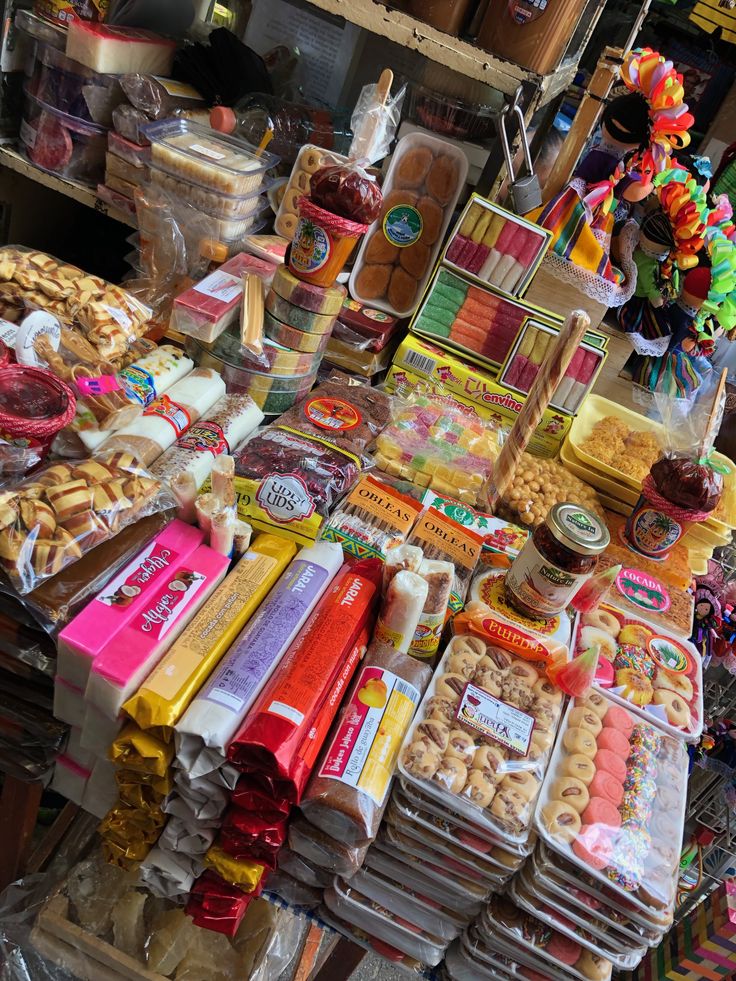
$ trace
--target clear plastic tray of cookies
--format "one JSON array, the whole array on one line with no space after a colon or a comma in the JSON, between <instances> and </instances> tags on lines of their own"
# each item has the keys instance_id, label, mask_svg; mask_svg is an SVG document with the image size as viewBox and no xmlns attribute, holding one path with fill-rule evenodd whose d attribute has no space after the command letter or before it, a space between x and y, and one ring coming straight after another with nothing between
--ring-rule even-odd
<instances>
[{"instance_id":1,"label":"clear plastic tray of cookies","mask_svg":"<svg viewBox=\"0 0 736 981\"><path fill-rule=\"evenodd\" d=\"M502 981L508 981L514 977L506 972L501 972L498 968L494 969L489 966L478 964L466 948L464 937L454 942L447 950L444 963L444 968L447 975L453 981Z\"/></svg>"},{"instance_id":2,"label":"clear plastic tray of cookies","mask_svg":"<svg viewBox=\"0 0 736 981\"><path fill-rule=\"evenodd\" d=\"M506 937L496 932L491 936L486 928L477 922L470 926L461 939L461 943L465 957L476 965L479 969L487 971L492 970L505 980L514 981L531 977L536 981L557 981L561 976L530 951L521 949ZM567 981L569 975L562 975L563 981Z\"/></svg>"},{"instance_id":3,"label":"clear plastic tray of cookies","mask_svg":"<svg viewBox=\"0 0 736 981\"><path fill-rule=\"evenodd\" d=\"M174 118L152 123L142 128L152 147L152 165L173 177L229 197L244 197L261 188L267 171L279 162L278 157L266 151L258 150L239 139L214 132L208 127L184 118Z\"/></svg>"},{"instance_id":4,"label":"clear plastic tray of cookies","mask_svg":"<svg viewBox=\"0 0 736 981\"><path fill-rule=\"evenodd\" d=\"M407 316L415 310L430 278L455 206L467 179L468 161L462 150L438 138L420 133L409 133L398 141L383 187L384 200L381 214L364 238L350 278L350 293L355 299L398 317Z\"/></svg>"},{"instance_id":5,"label":"clear plastic tray of cookies","mask_svg":"<svg viewBox=\"0 0 736 981\"><path fill-rule=\"evenodd\" d=\"M298 200L303 196L308 196L311 188L311 177L323 167L347 162L347 157L311 144L306 144L301 149L297 157L288 180L274 223L275 232L290 241L293 240L298 222Z\"/></svg>"},{"instance_id":6,"label":"clear plastic tray of cookies","mask_svg":"<svg viewBox=\"0 0 736 981\"><path fill-rule=\"evenodd\" d=\"M568 914L576 916L587 925L594 934L615 943L640 946L657 946L661 941L664 928L646 927L627 916L618 909L597 897L596 890L586 892L579 874L566 879L560 873L559 869L541 857L544 846L542 844L533 857L530 872L535 888L545 896L550 906L564 901Z\"/></svg>"},{"instance_id":7,"label":"clear plastic tray of cookies","mask_svg":"<svg viewBox=\"0 0 736 981\"><path fill-rule=\"evenodd\" d=\"M408 889L434 903L445 911L466 921L475 917L481 910L482 902L458 889L446 880L442 883L424 870L416 858L400 852L385 839L379 838L369 850L364 863L364 867L379 873L382 877Z\"/></svg>"},{"instance_id":8,"label":"clear plastic tray of cookies","mask_svg":"<svg viewBox=\"0 0 736 981\"><path fill-rule=\"evenodd\" d=\"M448 879L447 864L443 856L439 856L430 849L405 834L389 823L384 823L379 834L382 849L388 846L389 853L403 861L416 863L425 875L434 880L441 886L446 887ZM452 876L452 891L468 903L482 903L488 896L491 889L456 872Z\"/></svg>"},{"instance_id":9,"label":"clear plastic tray of cookies","mask_svg":"<svg viewBox=\"0 0 736 981\"><path fill-rule=\"evenodd\" d=\"M535 823L541 838L555 851L637 909L666 917L674 899L684 821L688 765L688 756L683 742L636 718L625 707L594 689L584 698L573 700L568 708L537 805Z\"/></svg>"},{"instance_id":10,"label":"clear plastic tray of cookies","mask_svg":"<svg viewBox=\"0 0 736 981\"><path fill-rule=\"evenodd\" d=\"M493 847L490 842L463 834L461 829L446 818L430 812L410 802L397 783L393 788L391 806L398 817L415 828L419 832L431 835L430 841L436 840L442 843L441 851L477 867L478 871L498 882L499 877L508 878L515 870L508 865L497 861L492 855ZM519 865L524 860L520 856Z\"/></svg>"},{"instance_id":11,"label":"clear plastic tray of cookies","mask_svg":"<svg viewBox=\"0 0 736 981\"><path fill-rule=\"evenodd\" d=\"M692 743L699 741L703 724L703 686L701 657L691 643L660 626L656 627L645 621L603 603L592 613L580 616L574 633L573 649L577 655L597 643L600 651L599 666L594 687L673 737Z\"/></svg>"},{"instance_id":12,"label":"clear plastic tray of cookies","mask_svg":"<svg viewBox=\"0 0 736 981\"><path fill-rule=\"evenodd\" d=\"M544 923L535 916L517 906L508 896L494 896L476 924L476 928L481 938L485 938L486 933L511 945L508 949L522 962L531 967L550 965L550 972L555 979L575 978L581 981L608 981L612 974L612 965L609 961L589 950L582 948L580 944Z\"/></svg>"},{"instance_id":13,"label":"clear plastic tray of cookies","mask_svg":"<svg viewBox=\"0 0 736 981\"><path fill-rule=\"evenodd\" d=\"M562 713L564 694L547 681L542 663L528 661L488 644L477 636L458 634L450 641L401 748L398 765L401 776L410 784L474 824L494 832L504 843L521 844L528 840L533 811Z\"/></svg>"},{"instance_id":14,"label":"clear plastic tray of cookies","mask_svg":"<svg viewBox=\"0 0 736 981\"><path fill-rule=\"evenodd\" d=\"M410 976L431 977L429 968L418 960L409 956L402 951L372 936L366 931L336 916L327 906L323 905L318 908L316 914L319 922L324 924L332 930L346 937L362 948L370 952L374 952L392 963L394 967Z\"/></svg>"},{"instance_id":15,"label":"clear plastic tray of cookies","mask_svg":"<svg viewBox=\"0 0 736 981\"><path fill-rule=\"evenodd\" d=\"M412 812L402 808L393 799L389 804L385 816L386 821L400 833L418 843L421 848L426 848L434 857L436 861L444 864L446 868L483 885L489 890L500 888L508 879L508 870L487 863L473 865L473 856L459 847L448 838L443 836L410 816Z\"/></svg>"},{"instance_id":16,"label":"clear plastic tray of cookies","mask_svg":"<svg viewBox=\"0 0 736 981\"><path fill-rule=\"evenodd\" d=\"M434 966L441 961L447 944L433 935L422 930L404 916L397 916L378 903L370 899L344 880L336 878L332 887L325 890L323 901L333 914L367 932L372 936L393 946L430 966Z\"/></svg>"},{"instance_id":17,"label":"clear plastic tray of cookies","mask_svg":"<svg viewBox=\"0 0 736 981\"><path fill-rule=\"evenodd\" d=\"M408 919L414 925L448 943L462 932L466 924L467 920L421 895L375 872L363 868L350 878L350 882L359 892L397 916Z\"/></svg>"},{"instance_id":18,"label":"clear plastic tray of cookies","mask_svg":"<svg viewBox=\"0 0 736 981\"><path fill-rule=\"evenodd\" d=\"M527 841L522 844L511 844L502 840L487 829L478 827L457 814L451 812L436 800L425 795L415 786L400 778L394 785L394 793L398 787L402 796L409 805L429 816L451 826L458 841L471 849L487 855L499 865L514 870L522 865L526 857L533 851L537 836L532 831Z\"/></svg>"},{"instance_id":19,"label":"clear plastic tray of cookies","mask_svg":"<svg viewBox=\"0 0 736 981\"><path fill-rule=\"evenodd\" d=\"M560 905L548 897L530 881L523 870L509 887L508 893L510 898L521 908L534 915L544 923L580 944L584 948L589 950L610 961L617 970L633 970L645 954L646 946L635 946L625 940L623 950L620 944L612 943L610 937L601 937L593 933L589 923L565 905Z\"/></svg>"}]
</instances>

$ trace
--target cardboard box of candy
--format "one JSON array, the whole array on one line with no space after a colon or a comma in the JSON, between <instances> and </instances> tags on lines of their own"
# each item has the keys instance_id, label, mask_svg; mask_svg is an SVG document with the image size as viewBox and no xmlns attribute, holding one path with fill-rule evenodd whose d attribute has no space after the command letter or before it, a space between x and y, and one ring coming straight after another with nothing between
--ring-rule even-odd
<instances>
[{"instance_id":1,"label":"cardboard box of candy","mask_svg":"<svg viewBox=\"0 0 736 981\"><path fill-rule=\"evenodd\" d=\"M494 204L477 194L473 194L453 231L443 256L443 263L464 273L481 283L490 285L510 296L522 296L540 265L552 236L549 231Z\"/></svg>"},{"instance_id":2,"label":"cardboard box of candy","mask_svg":"<svg viewBox=\"0 0 736 981\"><path fill-rule=\"evenodd\" d=\"M405 385L414 386L423 380L429 382L437 391L450 393L461 402L472 407L485 419L495 419L500 425L512 427L523 405L523 398L501 386L489 371L462 361L459 355L439 348L410 333L398 348L386 381L389 391L395 391ZM529 448L534 455L548 458L556 456L572 422L571 417L548 408L532 437Z\"/></svg>"}]
</instances>

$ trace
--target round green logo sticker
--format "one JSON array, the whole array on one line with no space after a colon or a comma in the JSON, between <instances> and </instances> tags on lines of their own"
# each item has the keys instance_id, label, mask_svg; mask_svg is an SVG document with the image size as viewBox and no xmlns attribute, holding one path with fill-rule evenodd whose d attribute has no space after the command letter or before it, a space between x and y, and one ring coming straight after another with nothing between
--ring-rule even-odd
<instances>
[{"instance_id":1,"label":"round green logo sticker","mask_svg":"<svg viewBox=\"0 0 736 981\"><path fill-rule=\"evenodd\" d=\"M383 222L384 235L390 243L400 248L405 248L417 242L421 236L423 228L423 218L417 209L408 205L397 205L388 211Z\"/></svg>"},{"instance_id":2,"label":"round green logo sticker","mask_svg":"<svg viewBox=\"0 0 736 981\"><path fill-rule=\"evenodd\" d=\"M684 673L689 671L692 664L692 659L689 653L673 640L661 637L653 637L648 640L648 650L657 665L672 673Z\"/></svg>"}]
</instances>

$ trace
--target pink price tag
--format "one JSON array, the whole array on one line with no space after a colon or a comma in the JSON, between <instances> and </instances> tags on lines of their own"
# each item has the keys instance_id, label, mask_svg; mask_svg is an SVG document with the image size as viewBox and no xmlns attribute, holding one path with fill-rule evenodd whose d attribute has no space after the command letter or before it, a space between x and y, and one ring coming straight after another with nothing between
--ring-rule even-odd
<instances>
[{"instance_id":1,"label":"pink price tag","mask_svg":"<svg viewBox=\"0 0 736 981\"><path fill-rule=\"evenodd\" d=\"M82 378L76 379L75 383L81 397L92 395L101 395L122 389L122 387L116 375L104 375L90 378Z\"/></svg>"}]
</instances>

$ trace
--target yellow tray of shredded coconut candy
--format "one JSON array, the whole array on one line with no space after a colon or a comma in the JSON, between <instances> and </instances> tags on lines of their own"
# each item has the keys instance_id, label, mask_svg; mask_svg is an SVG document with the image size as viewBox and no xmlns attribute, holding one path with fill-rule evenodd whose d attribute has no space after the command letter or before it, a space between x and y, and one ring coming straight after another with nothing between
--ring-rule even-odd
<instances>
[{"instance_id":1,"label":"yellow tray of shredded coconut candy","mask_svg":"<svg viewBox=\"0 0 736 981\"><path fill-rule=\"evenodd\" d=\"M571 448L580 462L590 468L586 481L598 487L598 476L610 478L619 488L612 496L622 500L625 489L630 488L639 494L643 477L649 471L649 465L642 467L639 462L639 473L625 471L594 454L598 449L604 458L613 454L616 435L627 440L625 458L632 462L636 459L636 444L640 437L647 446L649 437L654 437L660 446L664 445L664 431L662 425L599 395L589 395L573 423L568 439ZM728 470L724 477L724 491L721 501L711 517L703 524L718 534L729 536L729 531L736 526L736 466L720 453L714 453L712 458ZM594 427L605 419L611 420L609 427L600 438L600 447L595 447Z\"/></svg>"}]
</instances>

